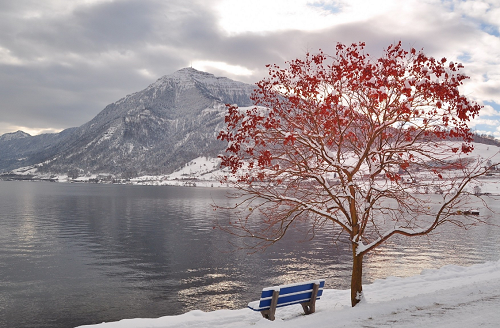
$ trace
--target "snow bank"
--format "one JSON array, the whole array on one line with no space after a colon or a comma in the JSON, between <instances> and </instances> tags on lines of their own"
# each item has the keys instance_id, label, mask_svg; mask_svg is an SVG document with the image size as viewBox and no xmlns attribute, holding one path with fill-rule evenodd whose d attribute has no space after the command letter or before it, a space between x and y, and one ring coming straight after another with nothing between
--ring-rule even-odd
<instances>
[{"instance_id":1,"label":"snow bank","mask_svg":"<svg viewBox=\"0 0 500 328\"><path fill-rule=\"evenodd\" d=\"M471 327L498 327L500 320L500 261L466 267L446 266L437 270L425 270L419 275L406 278L391 277L377 281L364 287L365 300L354 308L350 307L349 290L325 290L322 299L317 302L315 314L304 316L300 304L277 309L276 321L272 322L262 318L259 314L249 309L231 310L220 310L211 312L193 311L177 316L167 316L156 319L127 319L116 322L80 327L105 328L124 328L209 327L233 328L238 327L281 327L292 328L313 327L318 328L331 327L334 322L336 327ZM256 299L260 296L255 294Z\"/></svg>"}]
</instances>

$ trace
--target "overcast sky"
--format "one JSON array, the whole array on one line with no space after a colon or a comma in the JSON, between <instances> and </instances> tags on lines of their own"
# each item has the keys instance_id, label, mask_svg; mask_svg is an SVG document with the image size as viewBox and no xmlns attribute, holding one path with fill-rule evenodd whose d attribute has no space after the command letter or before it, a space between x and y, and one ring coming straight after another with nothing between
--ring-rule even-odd
<instances>
[{"instance_id":1,"label":"overcast sky","mask_svg":"<svg viewBox=\"0 0 500 328\"><path fill-rule=\"evenodd\" d=\"M0 134L22 130L32 134L54 132L86 123L106 106L131 93L142 90L162 76L188 66L244 82L255 83L266 75L266 64L276 63L282 65L285 61L301 57L308 51L313 53L320 49L333 54L335 44L365 41L370 55L381 54L384 47L400 40L406 48L423 48L426 54L464 63L466 74L472 78L461 88L467 95L485 106L479 118L471 124L476 131L500 137L500 0L494 0L308 0L42 0L0 0Z\"/></svg>"}]
</instances>

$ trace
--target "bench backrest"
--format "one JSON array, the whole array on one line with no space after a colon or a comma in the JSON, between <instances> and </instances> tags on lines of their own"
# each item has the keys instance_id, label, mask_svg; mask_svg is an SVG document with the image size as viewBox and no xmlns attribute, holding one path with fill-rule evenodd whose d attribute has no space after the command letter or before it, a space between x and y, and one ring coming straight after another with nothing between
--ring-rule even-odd
<instances>
[{"instance_id":1,"label":"bench backrest","mask_svg":"<svg viewBox=\"0 0 500 328\"><path fill-rule=\"evenodd\" d=\"M306 302L308 302L311 298L313 287L315 283L319 284L319 288L317 296L317 299L319 299L323 292L323 288L325 284L325 280L316 280L301 283L279 286L264 288L262 292L259 304L259 310L270 308L272 298L274 290L279 290L279 296L277 306L278 307Z\"/></svg>"}]
</instances>

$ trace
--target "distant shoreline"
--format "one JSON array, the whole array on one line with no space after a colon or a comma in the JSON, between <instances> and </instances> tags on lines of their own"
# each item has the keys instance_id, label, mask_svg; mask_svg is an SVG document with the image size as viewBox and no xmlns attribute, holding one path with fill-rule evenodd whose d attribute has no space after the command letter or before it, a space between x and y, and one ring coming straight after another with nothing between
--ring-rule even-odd
<instances>
[{"instance_id":1,"label":"distant shoreline","mask_svg":"<svg viewBox=\"0 0 500 328\"><path fill-rule=\"evenodd\" d=\"M213 188L231 188L226 184L222 184L221 182L213 180L201 180L185 179L187 180L175 179L171 180L165 179L138 180L132 179L128 180L122 179L113 179L113 181L106 181L93 178L69 179L48 178L25 176L18 176L14 177L10 176L0 175L0 181L34 182L45 182L77 184L103 184L126 185L151 186L169 186L190 187Z\"/></svg>"}]
</instances>

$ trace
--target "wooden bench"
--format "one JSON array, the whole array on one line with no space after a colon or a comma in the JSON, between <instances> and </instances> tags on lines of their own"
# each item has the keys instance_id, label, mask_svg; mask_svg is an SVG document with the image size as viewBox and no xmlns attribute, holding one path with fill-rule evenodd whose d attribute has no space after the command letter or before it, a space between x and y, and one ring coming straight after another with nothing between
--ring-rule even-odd
<instances>
[{"instance_id":1,"label":"wooden bench","mask_svg":"<svg viewBox=\"0 0 500 328\"><path fill-rule=\"evenodd\" d=\"M263 317L272 321L274 321L276 308L296 304L301 304L306 315L315 312L315 302L322 296L325 280L316 280L300 283L264 288L262 291L261 296L259 301L249 302L248 307L255 311L260 311Z\"/></svg>"}]
</instances>

